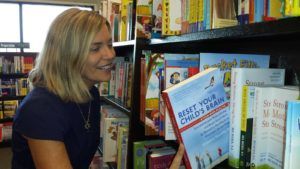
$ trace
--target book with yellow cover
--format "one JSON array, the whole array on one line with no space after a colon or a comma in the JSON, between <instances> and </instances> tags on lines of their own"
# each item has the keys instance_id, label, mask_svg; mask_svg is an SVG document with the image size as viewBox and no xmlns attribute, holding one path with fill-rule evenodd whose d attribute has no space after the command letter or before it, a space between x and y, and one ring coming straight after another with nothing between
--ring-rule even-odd
<instances>
[{"instance_id":1,"label":"book with yellow cover","mask_svg":"<svg viewBox=\"0 0 300 169\"><path fill-rule=\"evenodd\" d=\"M171 35L177 35L181 34L181 0L163 0L163 5L162 24L162 35L166 35L164 36Z\"/></svg>"}]
</instances>

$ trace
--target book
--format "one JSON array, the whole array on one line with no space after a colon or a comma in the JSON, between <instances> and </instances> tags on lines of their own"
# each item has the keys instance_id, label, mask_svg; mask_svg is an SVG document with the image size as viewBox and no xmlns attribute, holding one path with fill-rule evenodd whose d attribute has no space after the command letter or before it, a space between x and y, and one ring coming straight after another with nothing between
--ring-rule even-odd
<instances>
[{"instance_id":1,"label":"book","mask_svg":"<svg viewBox=\"0 0 300 169\"><path fill-rule=\"evenodd\" d=\"M213 0L212 3L212 27L213 29L218 28L228 27L232 26L236 26L238 23L236 17L237 14L236 13L235 6L237 5L235 2L235 0L225 0L227 1L221 0Z\"/></svg>"},{"instance_id":2,"label":"book","mask_svg":"<svg viewBox=\"0 0 300 169\"><path fill-rule=\"evenodd\" d=\"M137 0L136 3L136 37L139 38L143 38L150 39L151 37L151 33L153 25L152 24L152 1L144 0Z\"/></svg>"},{"instance_id":3,"label":"book","mask_svg":"<svg viewBox=\"0 0 300 169\"><path fill-rule=\"evenodd\" d=\"M13 122L3 122L5 123L0 123L0 142L7 141L11 140L12 138L12 130Z\"/></svg>"},{"instance_id":4,"label":"book","mask_svg":"<svg viewBox=\"0 0 300 169\"><path fill-rule=\"evenodd\" d=\"M159 70L164 67L164 58L163 54L157 53L151 53L150 55L146 55L146 86L146 94L145 115L145 135L158 135L159 133L159 100L160 94L159 85L160 87L159 80Z\"/></svg>"},{"instance_id":5,"label":"book","mask_svg":"<svg viewBox=\"0 0 300 169\"><path fill-rule=\"evenodd\" d=\"M129 120L128 118L104 118L103 140L103 161L106 162L115 162L117 159L117 139L118 127L121 126L128 126Z\"/></svg>"},{"instance_id":6,"label":"book","mask_svg":"<svg viewBox=\"0 0 300 169\"><path fill-rule=\"evenodd\" d=\"M162 35L165 36L173 35L177 35L181 34L181 0L163 0L162 3Z\"/></svg>"},{"instance_id":7,"label":"book","mask_svg":"<svg viewBox=\"0 0 300 169\"><path fill-rule=\"evenodd\" d=\"M186 79L194 74L194 73L190 71L194 69L192 68L196 68L196 70L199 70L199 55L197 54L176 54L164 53L164 58L165 62L164 67L165 73L164 71L165 79L164 88L162 89L166 89ZM165 111L161 111L161 112L164 116L164 132L165 140L176 140L176 138L172 124L170 120L170 117L167 109L165 107Z\"/></svg>"},{"instance_id":8,"label":"book","mask_svg":"<svg viewBox=\"0 0 300 169\"><path fill-rule=\"evenodd\" d=\"M203 158L203 168L211 168L228 158L229 142L229 124L230 118L229 105L222 81L220 80L221 72L218 68L209 68L163 91L162 95L169 112L176 136L180 143L183 143L185 147L184 160L187 169L198 168L198 159Z\"/></svg>"},{"instance_id":9,"label":"book","mask_svg":"<svg viewBox=\"0 0 300 169\"><path fill-rule=\"evenodd\" d=\"M241 125L240 146L240 150L239 167L242 168L250 168L251 154L252 137L253 117L253 106L255 94L255 86L252 86L244 85L242 89L242 99L241 104L242 102L241 109Z\"/></svg>"},{"instance_id":10,"label":"book","mask_svg":"<svg viewBox=\"0 0 300 169\"><path fill-rule=\"evenodd\" d=\"M131 40L126 38L129 36L126 34L130 32L131 31L127 29L129 28L127 25L129 22L131 18L130 17L129 19L130 15L128 15L128 11L127 10L128 4L132 3L132 0L121 0L121 7L120 12L121 16L120 33L120 41L122 41Z\"/></svg>"},{"instance_id":11,"label":"book","mask_svg":"<svg viewBox=\"0 0 300 169\"><path fill-rule=\"evenodd\" d=\"M151 32L152 38L159 38L161 37L162 23L162 0L155 0L151 2L153 3L152 6L152 26L153 24L152 30L152 34Z\"/></svg>"},{"instance_id":12,"label":"book","mask_svg":"<svg viewBox=\"0 0 300 169\"><path fill-rule=\"evenodd\" d=\"M228 98L230 98L230 89L231 73L231 69L234 68L267 68L269 67L270 57L269 55L251 54L225 53L200 53L200 62L199 67L201 72L202 71L210 67L216 67L220 68L220 69L223 74L222 78L226 93L227 93Z\"/></svg>"},{"instance_id":13,"label":"book","mask_svg":"<svg viewBox=\"0 0 300 169\"><path fill-rule=\"evenodd\" d=\"M117 146L117 169L126 169L127 167L127 157L128 139L128 127L124 126L120 126L118 129Z\"/></svg>"},{"instance_id":14,"label":"book","mask_svg":"<svg viewBox=\"0 0 300 169\"><path fill-rule=\"evenodd\" d=\"M133 163L134 169L145 169L146 167L146 155L149 147L159 147L167 145L162 140L158 140L154 139L156 140L149 140L137 141L133 142L133 150L134 156L133 154L133 159L134 165Z\"/></svg>"},{"instance_id":15,"label":"book","mask_svg":"<svg viewBox=\"0 0 300 169\"><path fill-rule=\"evenodd\" d=\"M286 125L285 129L286 133L285 138L284 159L284 169L295 169L299 168L300 164L300 155L298 150L300 149L300 104L299 100L297 100L292 101L287 101Z\"/></svg>"},{"instance_id":16,"label":"book","mask_svg":"<svg viewBox=\"0 0 300 169\"><path fill-rule=\"evenodd\" d=\"M149 151L148 156L148 168L151 169L164 169L169 168L171 164L176 153L176 150L170 147L161 147L163 148L152 149ZM183 164L183 162L180 167L180 169L184 169L185 168Z\"/></svg>"},{"instance_id":17,"label":"book","mask_svg":"<svg viewBox=\"0 0 300 169\"><path fill-rule=\"evenodd\" d=\"M294 100L298 98L299 94L299 89L297 86L291 87L284 86L286 87L255 87L254 113L253 124L252 146L251 153L251 168L256 169L264 167L269 168L279 169L283 168L284 140L285 129L286 113L286 102L289 100Z\"/></svg>"},{"instance_id":18,"label":"book","mask_svg":"<svg viewBox=\"0 0 300 169\"><path fill-rule=\"evenodd\" d=\"M19 101L17 100L4 100L3 103L3 112L4 118L13 118L15 114L17 108L19 104Z\"/></svg>"},{"instance_id":19,"label":"book","mask_svg":"<svg viewBox=\"0 0 300 169\"><path fill-rule=\"evenodd\" d=\"M240 154L241 119L242 109L241 111L242 106L241 101L242 103L242 89L243 85L257 86L270 85L276 85L280 86L284 85L285 74L285 70L283 69L256 68L231 68L231 74L230 105L231 118L230 129L230 138L229 161L229 165L235 168L239 168Z\"/></svg>"}]
</instances>

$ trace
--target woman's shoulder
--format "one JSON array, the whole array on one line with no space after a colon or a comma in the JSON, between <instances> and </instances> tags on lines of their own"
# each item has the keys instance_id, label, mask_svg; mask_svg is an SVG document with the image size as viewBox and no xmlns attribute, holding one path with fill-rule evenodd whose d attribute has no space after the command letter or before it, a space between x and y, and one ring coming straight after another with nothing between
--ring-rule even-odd
<instances>
[{"instance_id":1,"label":"woman's shoulder","mask_svg":"<svg viewBox=\"0 0 300 169\"><path fill-rule=\"evenodd\" d=\"M25 97L21 103L24 105L33 105L40 106L38 105L49 106L58 106L64 102L56 95L50 92L50 91L43 87L36 87L31 91L30 91L28 95Z\"/></svg>"}]
</instances>

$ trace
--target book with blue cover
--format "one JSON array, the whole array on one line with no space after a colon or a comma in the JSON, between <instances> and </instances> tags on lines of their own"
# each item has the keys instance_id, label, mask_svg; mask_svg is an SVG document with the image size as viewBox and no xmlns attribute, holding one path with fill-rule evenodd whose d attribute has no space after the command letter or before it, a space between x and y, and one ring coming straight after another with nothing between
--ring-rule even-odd
<instances>
[{"instance_id":1,"label":"book with blue cover","mask_svg":"<svg viewBox=\"0 0 300 169\"><path fill-rule=\"evenodd\" d=\"M188 78L189 77L190 69L194 68L199 69L199 54L176 54L166 53L165 52L164 57L165 62L164 67L165 73L164 71L165 78L164 89L166 89ZM168 114L167 109L164 110L166 111L161 111L164 117L163 122L164 120L164 134L165 140L176 140L176 136L175 136L173 127L170 121L169 112Z\"/></svg>"},{"instance_id":2,"label":"book with blue cover","mask_svg":"<svg viewBox=\"0 0 300 169\"><path fill-rule=\"evenodd\" d=\"M231 73L231 69L234 68L267 68L269 67L270 57L269 55L249 54L243 54L223 53L200 53L200 71L202 71L210 67L218 67L221 71L223 75L221 78L223 79L223 82L228 98L230 98L230 89Z\"/></svg>"},{"instance_id":3,"label":"book with blue cover","mask_svg":"<svg viewBox=\"0 0 300 169\"><path fill-rule=\"evenodd\" d=\"M179 142L184 144L185 148L184 158L185 164L187 169L198 168L211 168L228 158L229 144L229 124L230 118L229 105L222 81L220 80L221 72L218 68L209 68L163 91L162 96L169 111L172 123L174 127L175 133Z\"/></svg>"},{"instance_id":4,"label":"book with blue cover","mask_svg":"<svg viewBox=\"0 0 300 169\"><path fill-rule=\"evenodd\" d=\"M295 100L293 101L288 101L287 104L286 125L285 132L286 130L285 141L284 162L284 169L295 169L299 168L300 164L300 152L299 154L300 146L300 102L299 100Z\"/></svg>"}]
</instances>

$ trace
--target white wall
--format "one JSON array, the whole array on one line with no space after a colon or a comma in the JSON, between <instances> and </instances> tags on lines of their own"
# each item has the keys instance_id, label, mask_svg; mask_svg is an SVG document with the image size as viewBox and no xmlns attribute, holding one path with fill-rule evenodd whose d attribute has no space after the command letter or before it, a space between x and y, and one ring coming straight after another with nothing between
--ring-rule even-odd
<instances>
[{"instance_id":1,"label":"white wall","mask_svg":"<svg viewBox=\"0 0 300 169\"><path fill-rule=\"evenodd\" d=\"M83 5L94 6L95 8L95 10L99 10L99 8L101 0L3 0L6 2L28 2L33 3L31 2L35 3L33 2L39 3L56 4L64 4ZM0 1L1 3L1 0Z\"/></svg>"}]
</instances>

